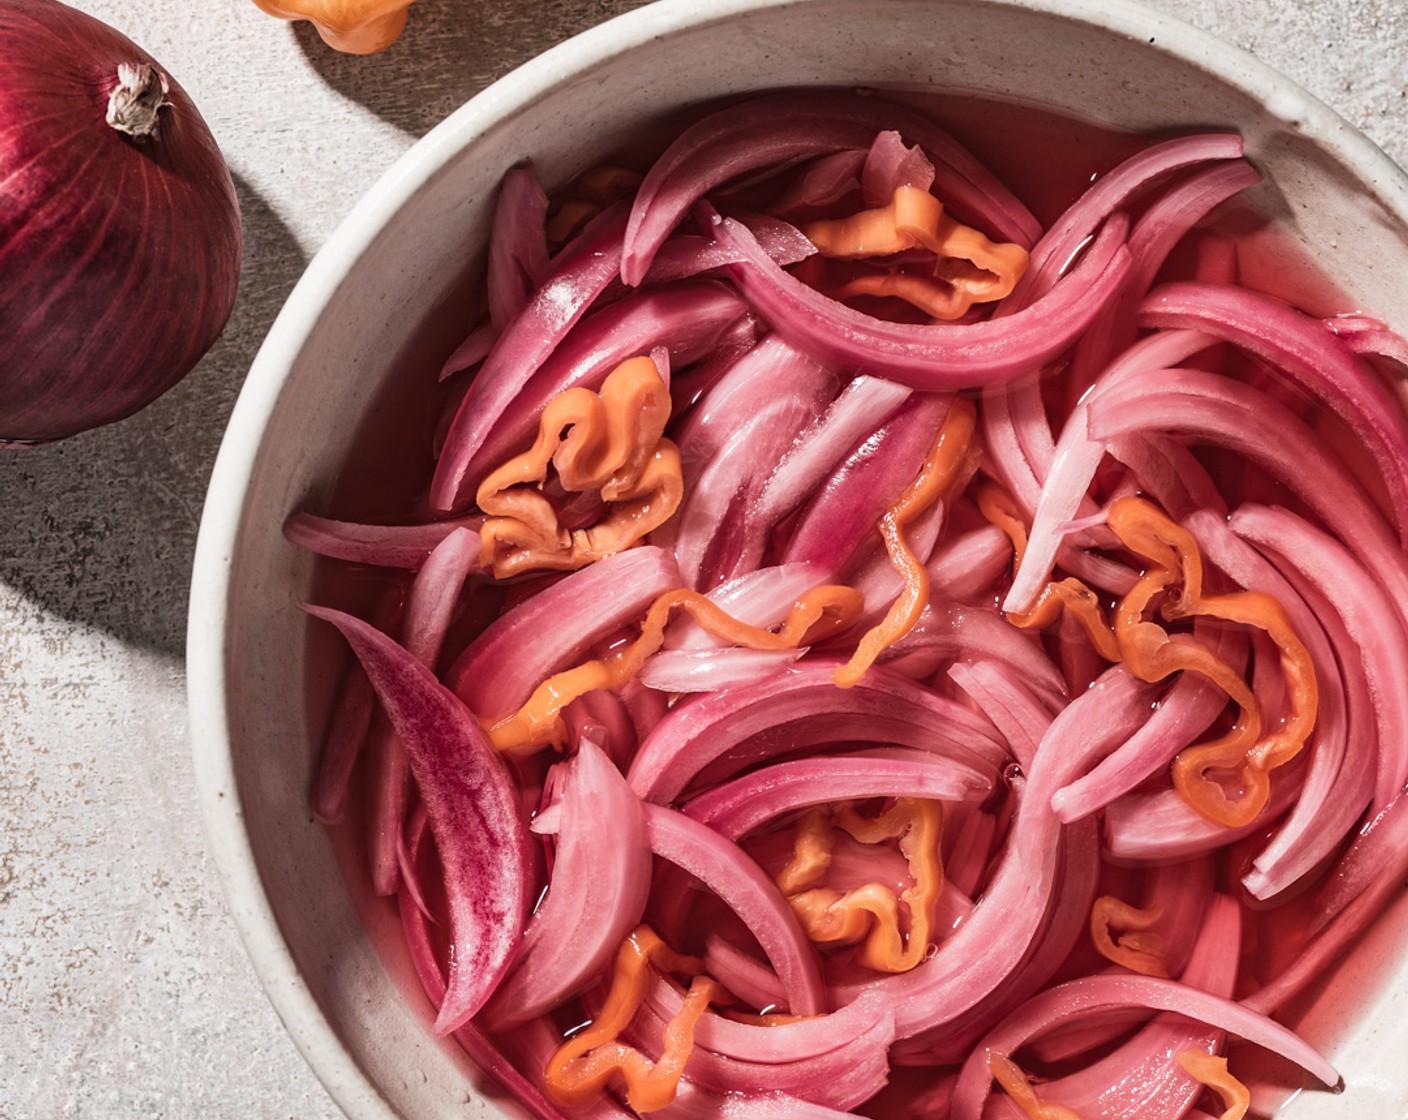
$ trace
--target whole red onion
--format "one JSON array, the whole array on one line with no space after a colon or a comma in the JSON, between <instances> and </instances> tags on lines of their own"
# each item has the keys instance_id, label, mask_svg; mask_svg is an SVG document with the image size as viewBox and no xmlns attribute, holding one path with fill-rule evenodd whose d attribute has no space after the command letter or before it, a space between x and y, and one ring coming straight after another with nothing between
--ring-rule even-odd
<instances>
[{"instance_id":1,"label":"whole red onion","mask_svg":"<svg viewBox=\"0 0 1408 1120\"><path fill-rule=\"evenodd\" d=\"M0 443L48 442L128 416L180 381L212 345L226 323L236 295L241 249L239 210L231 177L213 137L187 94L146 53L106 24L54 0L0 0L0 362Z\"/></svg>"}]
</instances>

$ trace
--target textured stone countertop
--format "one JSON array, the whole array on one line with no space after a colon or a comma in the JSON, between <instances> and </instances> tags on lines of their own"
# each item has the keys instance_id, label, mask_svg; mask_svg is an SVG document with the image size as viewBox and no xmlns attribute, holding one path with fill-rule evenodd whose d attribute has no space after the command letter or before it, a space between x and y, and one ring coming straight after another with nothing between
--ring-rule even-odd
<instances>
[{"instance_id":1,"label":"textured stone countertop","mask_svg":"<svg viewBox=\"0 0 1408 1120\"><path fill-rule=\"evenodd\" d=\"M184 689L183 648L190 566L206 483L227 416L256 349L290 288L339 220L390 163L441 117L498 76L558 40L637 5L626 0L419 0L402 41L380 57L334 55L307 28L271 20L247 0L76 0L77 6L115 24L166 64L196 100L228 157L238 188L247 237L240 300L224 337L191 376L154 406L126 422L36 451L0 452L0 1006L0 1120L64 1118L332 1118L340 1114L295 1050L261 991L227 915L195 804ZM1156 0L1155 7L1218 33L1296 79L1408 163L1408 7L1399 0Z\"/></svg>"}]
</instances>

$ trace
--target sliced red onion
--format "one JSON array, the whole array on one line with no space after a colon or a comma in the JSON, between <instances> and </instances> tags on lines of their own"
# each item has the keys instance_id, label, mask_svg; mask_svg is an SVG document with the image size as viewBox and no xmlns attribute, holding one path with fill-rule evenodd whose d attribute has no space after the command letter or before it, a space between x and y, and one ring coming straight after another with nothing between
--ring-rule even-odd
<instances>
[{"instance_id":1,"label":"sliced red onion","mask_svg":"<svg viewBox=\"0 0 1408 1120\"><path fill-rule=\"evenodd\" d=\"M627 777L643 800L666 804L684 792L700 771L735 748L748 743L759 760L808 744L865 741L911 746L941 754L991 774L1007 757L991 726L959 705L906 679L876 668L851 689L837 690L832 679L836 662L805 660L771 679L702 696L673 707L641 744Z\"/></svg>"},{"instance_id":2,"label":"sliced red onion","mask_svg":"<svg viewBox=\"0 0 1408 1120\"><path fill-rule=\"evenodd\" d=\"M1092 815L1167 768L1178 752L1195 741L1227 706L1227 694L1196 673L1182 673L1159 700L1146 723L1089 772L1053 794L1052 807L1060 818L1068 823ZM1247 664L1248 646L1244 636L1234 629L1206 622L1194 626L1194 636L1239 673Z\"/></svg>"},{"instance_id":3,"label":"sliced red onion","mask_svg":"<svg viewBox=\"0 0 1408 1120\"><path fill-rule=\"evenodd\" d=\"M681 133L650 169L633 204L620 274L628 285L640 284L658 247L698 201L712 189L745 174L776 165L850 149L868 149L878 132L895 128L925 149L936 170L936 193L958 214L975 219L1001 237L1029 246L1039 229L1024 206L964 149L929 119L893 102L842 91L812 90L755 96L710 114Z\"/></svg>"},{"instance_id":4,"label":"sliced red onion","mask_svg":"<svg viewBox=\"0 0 1408 1120\"><path fill-rule=\"evenodd\" d=\"M716 691L725 688L750 684L775 674L791 665L806 652L805 648L788 650L755 650L743 648L689 649L662 651L646 660L639 675L640 681L649 688L665 693L678 694Z\"/></svg>"},{"instance_id":5,"label":"sliced red onion","mask_svg":"<svg viewBox=\"0 0 1408 1120\"><path fill-rule=\"evenodd\" d=\"M1023 308L1053 288L1066 270L1071 258L1111 215L1124 206L1127 201L1158 178L1176 170L1207 161L1237 159L1243 152L1243 139L1237 134L1204 133L1177 138L1143 149L1100 178L1051 226L1032 249L1028 269L998 312L1005 315L1010 309Z\"/></svg>"},{"instance_id":6,"label":"sliced red onion","mask_svg":"<svg viewBox=\"0 0 1408 1120\"><path fill-rule=\"evenodd\" d=\"M529 1045L514 1048L517 1053L512 1057L494 1040L474 1023L469 1021L454 1032L454 1038L477 1065L507 1090L516 1102L538 1120L568 1120L546 1097L540 1086L527 1078L520 1070L544 1067L556 1043L547 1046L543 1025L520 1031L515 1040ZM403 889L398 902L408 950L421 985L433 1007L438 1009L444 1001L446 986L444 970L433 947L428 918L409 892ZM616 1108L612 1111L591 1109L592 1120L612 1120L627 1115ZM522 1050L532 1050L541 1057L536 1061L523 1059ZM585 1116L575 1111L572 1120L588 1120Z\"/></svg>"},{"instance_id":7,"label":"sliced red onion","mask_svg":"<svg viewBox=\"0 0 1408 1120\"><path fill-rule=\"evenodd\" d=\"M508 406L595 299L608 285L618 271L625 215L618 207L606 210L553 263L529 302L502 332L469 389L449 429L430 489L433 508L447 511L469 503L474 496L464 493L468 465Z\"/></svg>"},{"instance_id":8,"label":"sliced red onion","mask_svg":"<svg viewBox=\"0 0 1408 1120\"><path fill-rule=\"evenodd\" d=\"M438 378L443 382L457 374L470 370L484 360L492 348L498 334L492 323L485 321L474 327L444 361ZM435 445L437 449L443 446L445 432L438 430ZM440 427L447 428L451 417L446 417Z\"/></svg>"},{"instance_id":9,"label":"sliced red onion","mask_svg":"<svg viewBox=\"0 0 1408 1120\"><path fill-rule=\"evenodd\" d=\"M880 519L918 475L948 410L948 398L933 394L916 394L904 402L891 421L852 446L841 466L801 510L783 556L783 563L807 562L838 570L864 541L874 533Z\"/></svg>"},{"instance_id":10,"label":"sliced red onion","mask_svg":"<svg viewBox=\"0 0 1408 1120\"><path fill-rule=\"evenodd\" d=\"M1030 949L1051 906L1059 863L1061 826L1050 809L1049 796L1137 727L1146 714L1151 688L1118 666L1063 710L1048 730L1033 762L1001 862L973 914L935 954L907 973L890 976L867 985L884 989L894 1000L898 1038L941 1028L982 1003L1012 975Z\"/></svg>"},{"instance_id":11,"label":"sliced red onion","mask_svg":"<svg viewBox=\"0 0 1408 1120\"><path fill-rule=\"evenodd\" d=\"M739 917L757 939L784 984L793 1014L818 1015L827 1008L816 953L784 898L766 874L735 845L711 829L674 810L648 803L644 808L650 851L694 876L725 902Z\"/></svg>"},{"instance_id":12,"label":"sliced red onion","mask_svg":"<svg viewBox=\"0 0 1408 1120\"><path fill-rule=\"evenodd\" d=\"M717 1093L692 1084L685 1080L672 1104L651 1114L661 1120L843 1120L853 1114L783 1094L738 1093Z\"/></svg>"},{"instance_id":13,"label":"sliced red onion","mask_svg":"<svg viewBox=\"0 0 1408 1120\"><path fill-rule=\"evenodd\" d=\"M589 739L580 742L562 791L557 845L548 892L527 929L519 958L485 1011L497 1030L543 1015L595 979L608 974L619 945L640 922L649 891L651 868L644 816L638 800L616 768L596 744ZM610 837L599 835L604 822L610 822Z\"/></svg>"},{"instance_id":14,"label":"sliced red onion","mask_svg":"<svg viewBox=\"0 0 1408 1120\"><path fill-rule=\"evenodd\" d=\"M1096 894L1101 868L1098 832L1093 822L1082 822L1060 833L1059 890L1051 903L1044 929L1023 963L998 984L988 997L932 1030L916 1034L895 1048L895 1061L900 1063L902 1052L906 1061L959 1066L982 1036L1018 1006L1053 979L1069 959L1078 942L1088 937L1089 917ZM973 921L977 909L964 921Z\"/></svg>"},{"instance_id":15,"label":"sliced red onion","mask_svg":"<svg viewBox=\"0 0 1408 1120\"><path fill-rule=\"evenodd\" d=\"M1156 1016L1132 1038L1100 1060L1079 1071L1041 1085L1041 1098L1075 1110L1079 1115L1100 1116L1113 1120L1182 1120L1191 1104L1204 1092L1204 1086L1186 1072L1176 1060L1176 1054L1190 1050L1216 1052L1223 1045L1224 1032L1203 1027L1182 1016L1167 1012ZM1233 996L1241 922L1239 905L1227 895L1217 895L1197 928L1197 944L1179 983L1229 1000Z\"/></svg>"},{"instance_id":16,"label":"sliced red onion","mask_svg":"<svg viewBox=\"0 0 1408 1120\"><path fill-rule=\"evenodd\" d=\"M795 169L791 181L784 185L781 193L772 201L772 210L787 216L799 210L810 213L820 209L836 206L858 191L860 176L868 155L867 151L859 148L839 151L818 157Z\"/></svg>"},{"instance_id":17,"label":"sliced red onion","mask_svg":"<svg viewBox=\"0 0 1408 1120\"><path fill-rule=\"evenodd\" d=\"M401 626L401 645L426 667L433 670L463 588L470 573L479 570L479 534L463 528L450 533L431 553L412 580ZM404 744L385 722L375 725L375 746L370 752L375 770L369 846L374 890L383 896L395 893L399 880L403 825L409 803L409 765Z\"/></svg>"},{"instance_id":18,"label":"sliced red onion","mask_svg":"<svg viewBox=\"0 0 1408 1120\"><path fill-rule=\"evenodd\" d=\"M979 708L1005 737L1019 766L1030 767L1041 738L1054 718L1047 702L1027 688L1021 677L1009 667L1000 663L980 660L974 663L957 662L950 666L948 674L963 691L972 698Z\"/></svg>"},{"instance_id":19,"label":"sliced red onion","mask_svg":"<svg viewBox=\"0 0 1408 1120\"><path fill-rule=\"evenodd\" d=\"M1112 973L1073 980L1040 993L986 1037L965 1065L954 1095L955 1107L964 1110L963 1114L978 1116L991 1091L992 1079L987 1066L988 1053L1011 1054L1029 1038L1084 1016L1122 1007L1142 1007L1175 1013L1230 1033L1277 1053L1305 1069L1329 1088L1340 1085L1340 1075L1320 1053L1288 1029L1234 1001L1168 979Z\"/></svg>"},{"instance_id":20,"label":"sliced red onion","mask_svg":"<svg viewBox=\"0 0 1408 1120\"><path fill-rule=\"evenodd\" d=\"M830 369L772 338L758 347L777 353L777 370L791 370L773 394L760 387L744 421L700 471L676 515L675 554L685 584L705 591L754 567L747 559L762 554L762 538L771 527L750 516L766 480L815 415L819 401L831 399L837 384Z\"/></svg>"},{"instance_id":21,"label":"sliced red onion","mask_svg":"<svg viewBox=\"0 0 1408 1120\"><path fill-rule=\"evenodd\" d=\"M480 1010L496 989L518 952L530 902L531 849L515 786L497 752L470 711L415 657L370 625L343 612L307 605L307 612L338 627L352 646L405 745L445 870L452 948L448 988L435 1025L441 1034L456 1030Z\"/></svg>"},{"instance_id":22,"label":"sliced red onion","mask_svg":"<svg viewBox=\"0 0 1408 1120\"><path fill-rule=\"evenodd\" d=\"M1359 658L1351 659L1342 651L1341 663L1358 667L1367 683L1375 714L1378 749L1373 812L1377 812L1398 796L1408 778L1408 682L1393 666L1405 664L1395 659L1408 656L1408 638L1388 596L1362 563L1341 543L1292 514L1282 510L1250 505L1240 508L1230 521L1233 531L1252 543L1284 569L1300 573L1325 599L1341 620Z\"/></svg>"},{"instance_id":23,"label":"sliced red onion","mask_svg":"<svg viewBox=\"0 0 1408 1120\"><path fill-rule=\"evenodd\" d=\"M738 252L720 245L715 239L698 234L677 233L664 243L654 258L641 287L645 288L696 277L739 262ZM780 219L763 214L742 213L733 215L750 229L766 253L781 267L788 267L816 254L816 247L793 225Z\"/></svg>"},{"instance_id":24,"label":"sliced red onion","mask_svg":"<svg viewBox=\"0 0 1408 1120\"><path fill-rule=\"evenodd\" d=\"M771 526L802 505L836 468L848 451L891 420L913 391L910 387L880 378L862 375L853 379L822 415L815 419L767 480L751 514L760 524ZM761 557L749 555L745 558L755 565Z\"/></svg>"},{"instance_id":25,"label":"sliced red onion","mask_svg":"<svg viewBox=\"0 0 1408 1120\"><path fill-rule=\"evenodd\" d=\"M365 745L375 709L375 697L370 682L358 663L349 664L336 694L321 746L321 756L311 798L311 805L314 817L324 824L339 824L344 817L352 773Z\"/></svg>"},{"instance_id":26,"label":"sliced red onion","mask_svg":"<svg viewBox=\"0 0 1408 1120\"><path fill-rule=\"evenodd\" d=\"M1108 368L1086 399L1075 408L1062 430L1034 514L1024 558L1003 603L1003 610L1019 613L1028 609L1049 580L1063 536L1060 528L1078 515L1105 450L1102 442L1092 439L1089 429L1089 407L1099 394L1143 372L1177 365L1205 346L1207 337L1192 331L1171 331L1154 334L1129 349Z\"/></svg>"},{"instance_id":27,"label":"sliced red onion","mask_svg":"<svg viewBox=\"0 0 1408 1120\"><path fill-rule=\"evenodd\" d=\"M1235 450L1252 460L1292 490L1344 543L1359 554L1388 592L1398 619L1408 619L1408 559L1380 513L1303 422L1267 394L1225 377L1188 370L1168 370L1126 379L1090 400L1090 434L1099 440L1144 430L1173 431Z\"/></svg>"},{"instance_id":28,"label":"sliced red onion","mask_svg":"<svg viewBox=\"0 0 1408 1120\"><path fill-rule=\"evenodd\" d=\"M521 707L536 686L558 671L586 658L587 651L605 636L642 617L655 597L680 584L673 560L659 548L644 545L607 558L574 572L503 614L460 654L445 675L446 683L482 718L496 721Z\"/></svg>"},{"instance_id":29,"label":"sliced red onion","mask_svg":"<svg viewBox=\"0 0 1408 1120\"><path fill-rule=\"evenodd\" d=\"M736 247L745 263L728 268L738 290L752 307L791 343L822 359L854 366L924 390L958 390L1006 381L1035 369L1064 350L1116 293L1130 263L1124 245L1125 223L1117 218L1110 221L1062 283L1033 305L1008 317L963 324L915 325L879 320L826 297L777 267L741 224L714 216L713 234L722 243Z\"/></svg>"},{"instance_id":30,"label":"sliced red onion","mask_svg":"<svg viewBox=\"0 0 1408 1120\"><path fill-rule=\"evenodd\" d=\"M892 605L905 591L906 579L895 566L887 548L873 545L868 549L860 548L855 559L845 567L848 572L847 583L860 594L865 605L851 633L863 633L880 623L887 615ZM904 529L905 542L916 558L922 559L931 554L943 532L947 519L947 507L943 501L935 500ZM931 583L929 591L930 598L934 598L934 590ZM901 662L891 666L902 669Z\"/></svg>"},{"instance_id":31,"label":"sliced red onion","mask_svg":"<svg viewBox=\"0 0 1408 1120\"><path fill-rule=\"evenodd\" d=\"M690 799L683 811L734 842L765 822L797 809L859 798L880 797L910 797L944 801L961 801L985 794L993 788L990 780L973 768L920 751L901 749L895 751L819 757L773 764Z\"/></svg>"},{"instance_id":32,"label":"sliced red onion","mask_svg":"<svg viewBox=\"0 0 1408 1120\"><path fill-rule=\"evenodd\" d=\"M635 727L629 711L619 694L608 690L598 689L584 693L563 709L563 717L571 733L571 741L576 742L586 735L599 744L619 769L624 769L634 753L638 741Z\"/></svg>"},{"instance_id":33,"label":"sliced red onion","mask_svg":"<svg viewBox=\"0 0 1408 1120\"><path fill-rule=\"evenodd\" d=\"M486 289L491 324L500 331L526 306L547 268L549 256L545 230L548 199L531 164L522 164L510 169L501 182L489 240Z\"/></svg>"},{"instance_id":34,"label":"sliced red onion","mask_svg":"<svg viewBox=\"0 0 1408 1120\"><path fill-rule=\"evenodd\" d=\"M1292 1000L1328 968L1341 963L1349 950L1390 901L1401 894L1404 877L1408 872L1408 793L1403 793L1362 830L1316 899L1312 936L1290 964L1269 983L1244 1001L1249 1008L1269 1014Z\"/></svg>"},{"instance_id":35,"label":"sliced red onion","mask_svg":"<svg viewBox=\"0 0 1408 1120\"><path fill-rule=\"evenodd\" d=\"M1006 535L996 525L984 525L943 541L925 563L930 576L932 597L962 604L975 604L1009 568L1012 558L1012 547Z\"/></svg>"},{"instance_id":36,"label":"sliced red onion","mask_svg":"<svg viewBox=\"0 0 1408 1120\"><path fill-rule=\"evenodd\" d=\"M888 205L898 188L909 186L921 191L929 191L934 179L934 168L920 148L906 146L900 134L892 129L878 133L868 152L861 173L862 196L865 206L873 208Z\"/></svg>"},{"instance_id":37,"label":"sliced red onion","mask_svg":"<svg viewBox=\"0 0 1408 1120\"><path fill-rule=\"evenodd\" d=\"M825 1016L766 1026L735 1020L713 1012L706 1012L695 1025L695 1045L723 1057L744 1059L754 1063L785 1064L832 1053L851 1040L863 1036L890 1019L883 996L879 993L869 993ZM678 990L661 978L651 985L646 1007L665 1020L673 1018L683 1003Z\"/></svg>"},{"instance_id":38,"label":"sliced red onion","mask_svg":"<svg viewBox=\"0 0 1408 1120\"><path fill-rule=\"evenodd\" d=\"M893 1018L886 1013L876 1022L828 1052L787 1062L763 1062L735 1056L721 1057L696 1043L685 1069L691 1083L715 1091L731 1093L783 1093L829 1108L848 1110L872 1097L886 1082L889 1071L887 1052L894 1035ZM647 1012L638 1029L659 1040L663 1035L666 1022Z\"/></svg>"},{"instance_id":39,"label":"sliced red onion","mask_svg":"<svg viewBox=\"0 0 1408 1120\"><path fill-rule=\"evenodd\" d=\"M1372 454L1381 478L1389 491L1400 535L1408 534L1408 424L1403 411L1374 370L1319 321L1271 297L1244 288L1193 283L1168 284L1151 293L1140 309L1140 325L1160 327L1186 327L1206 332L1245 348L1296 380L1336 411Z\"/></svg>"},{"instance_id":40,"label":"sliced red onion","mask_svg":"<svg viewBox=\"0 0 1408 1120\"><path fill-rule=\"evenodd\" d=\"M762 340L718 378L675 432L687 489L693 486L694 479L746 426L759 403L775 396L805 396L812 400L814 409L821 412L836 393L838 384L834 368L801 352L774 335Z\"/></svg>"},{"instance_id":41,"label":"sliced red onion","mask_svg":"<svg viewBox=\"0 0 1408 1120\"><path fill-rule=\"evenodd\" d=\"M1280 769L1277 781L1273 781L1266 805L1254 821L1242 826L1230 827L1209 821L1191 808L1175 790L1168 788L1127 794L1114 801L1105 810L1106 847L1111 856L1119 861L1150 862L1182 859L1211 852L1245 837L1262 832L1286 813L1299 797L1302 787L1304 763L1298 758Z\"/></svg>"},{"instance_id":42,"label":"sliced red onion","mask_svg":"<svg viewBox=\"0 0 1408 1120\"><path fill-rule=\"evenodd\" d=\"M449 534L462 528L476 534L484 519L481 515L415 525L389 526L359 524L335 520L300 511L290 516L283 526L284 537L290 542L322 556L358 563L412 570L418 569L430 554Z\"/></svg>"},{"instance_id":43,"label":"sliced red onion","mask_svg":"<svg viewBox=\"0 0 1408 1120\"><path fill-rule=\"evenodd\" d=\"M1030 686L1055 700L1066 696L1066 684L1060 670L1043 651L1038 635L1012 627L995 610L932 600L910 633L890 647L887 656L893 658L897 670L906 660L919 659L924 667L917 675L934 672L955 658L990 660L1005 666L1024 678Z\"/></svg>"},{"instance_id":44,"label":"sliced red onion","mask_svg":"<svg viewBox=\"0 0 1408 1120\"><path fill-rule=\"evenodd\" d=\"M1135 308L1147 293L1174 247L1215 208L1260 181L1260 173L1243 159L1216 162L1198 168L1173 185L1144 212L1131 230L1129 246L1134 263L1123 294L1078 345L1069 378L1082 385L1088 382L1087 374L1135 341Z\"/></svg>"}]
</instances>

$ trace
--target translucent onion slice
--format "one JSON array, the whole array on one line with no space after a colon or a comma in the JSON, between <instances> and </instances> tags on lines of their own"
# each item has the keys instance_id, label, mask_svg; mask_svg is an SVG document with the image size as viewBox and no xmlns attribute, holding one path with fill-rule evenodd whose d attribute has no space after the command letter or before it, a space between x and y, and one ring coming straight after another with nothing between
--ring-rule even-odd
<instances>
[{"instance_id":1,"label":"translucent onion slice","mask_svg":"<svg viewBox=\"0 0 1408 1120\"><path fill-rule=\"evenodd\" d=\"M960 705L902 677L874 668L854 688L837 691L832 678L836 662L809 659L777 675L752 684L708 694L674 707L644 739L628 773L628 780L642 799L666 804L680 796L702 770L737 747L749 746L747 761L757 761L806 746L850 742L893 743L933 751L992 775L1006 759L1006 751L990 725Z\"/></svg>"},{"instance_id":2,"label":"translucent onion slice","mask_svg":"<svg viewBox=\"0 0 1408 1120\"><path fill-rule=\"evenodd\" d=\"M990 780L974 768L920 751L897 749L819 757L776 763L716 787L687 801L683 811L731 840L737 840L756 827L779 816L804 807L870 797L912 797L944 801L960 801L984 795L993 788Z\"/></svg>"},{"instance_id":3,"label":"translucent onion slice","mask_svg":"<svg viewBox=\"0 0 1408 1120\"><path fill-rule=\"evenodd\" d=\"M562 788L558 838L548 892L527 928L519 958L485 1011L497 1030L543 1015L608 971L622 940L640 923L649 891L652 870L644 816L638 799L600 747L589 738L580 740ZM602 822L610 821L610 842L604 842L600 832Z\"/></svg>"},{"instance_id":4,"label":"translucent onion slice","mask_svg":"<svg viewBox=\"0 0 1408 1120\"><path fill-rule=\"evenodd\" d=\"M784 984L793 1014L814 1016L826 1010L825 995L815 951L790 908L770 878L734 844L707 827L674 810L656 805L645 805L645 817L650 851L697 878L724 901L739 917L757 939Z\"/></svg>"},{"instance_id":5,"label":"translucent onion slice","mask_svg":"<svg viewBox=\"0 0 1408 1120\"><path fill-rule=\"evenodd\" d=\"M411 570L419 569L436 546L457 529L465 529L475 534L483 521L482 516L397 526L368 525L335 520L300 511L290 516L283 526L284 537L294 544L326 557L357 563Z\"/></svg>"},{"instance_id":6,"label":"translucent onion slice","mask_svg":"<svg viewBox=\"0 0 1408 1120\"><path fill-rule=\"evenodd\" d=\"M728 267L737 288L751 306L791 343L822 359L861 368L917 388L937 391L975 388L1025 375L1064 350L1117 292L1131 260L1123 244L1127 224L1113 218L1066 277L1046 297L1006 318L933 325L895 323L876 319L817 292L775 265L748 231L738 222L712 215L714 237L738 250L745 263Z\"/></svg>"},{"instance_id":7,"label":"translucent onion slice","mask_svg":"<svg viewBox=\"0 0 1408 1120\"><path fill-rule=\"evenodd\" d=\"M501 615L459 655L444 676L447 684L483 719L498 720L517 710L539 684L561 669L581 661L590 648L608 634L641 618L657 596L679 584L674 560L658 547L642 546L612 556L570 574Z\"/></svg>"}]
</instances>

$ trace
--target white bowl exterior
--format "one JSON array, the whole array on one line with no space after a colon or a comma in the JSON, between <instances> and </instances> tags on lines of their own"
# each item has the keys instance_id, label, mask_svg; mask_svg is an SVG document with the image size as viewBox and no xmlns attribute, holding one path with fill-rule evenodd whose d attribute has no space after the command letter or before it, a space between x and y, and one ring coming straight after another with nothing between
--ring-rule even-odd
<instances>
[{"instance_id":1,"label":"white bowl exterior","mask_svg":"<svg viewBox=\"0 0 1408 1120\"><path fill-rule=\"evenodd\" d=\"M295 606L309 588L311 561L280 537L284 517L328 495L351 436L383 382L409 363L439 360L460 324L448 299L474 276L497 183L506 168L529 156L550 184L564 182L640 124L673 107L745 89L818 83L960 89L1049 103L1130 128L1238 125L1275 188L1258 188L1306 245L1360 248L1362 256L1316 253L1334 283L1388 320L1408 325L1408 182L1386 157L1323 105L1241 52L1132 4L926 0L664 0L612 21L546 53L479 95L414 147L356 208L310 266L267 338L237 404L213 476L196 557L188 652L193 733L199 782L214 852L236 921L273 1003L313 1068L348 1115L364 1118L517 1115L455 1049L432 1036L431 1017L389 930L368 930L348 892L323 829L310 819L306 622ZM1351 1089L1338 1099L1309 1093L1285 1109L1286 1120L1314 1120L1359 1105L1364 1116L1408 1115L1408 1087L1397 1055L1408 1041L1408 968L1402 968L1349 1028L1337 1057ZM1366 946L1358 961L1399 955L1403 938L1386 931Z\"/></svg>"}]
</instances>

